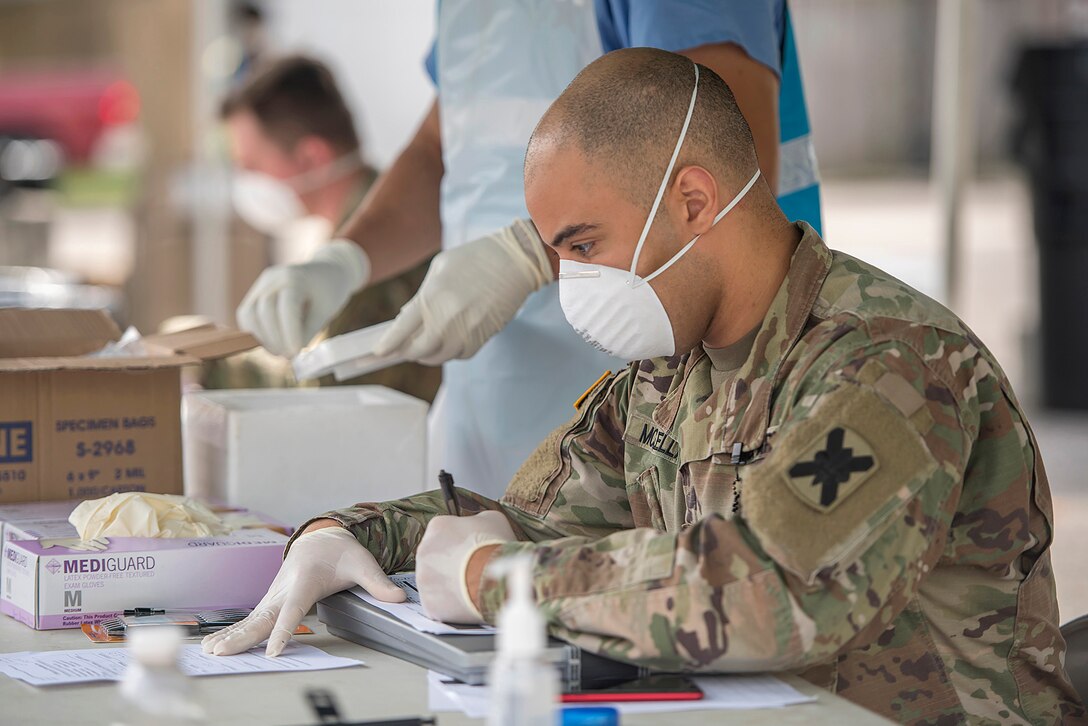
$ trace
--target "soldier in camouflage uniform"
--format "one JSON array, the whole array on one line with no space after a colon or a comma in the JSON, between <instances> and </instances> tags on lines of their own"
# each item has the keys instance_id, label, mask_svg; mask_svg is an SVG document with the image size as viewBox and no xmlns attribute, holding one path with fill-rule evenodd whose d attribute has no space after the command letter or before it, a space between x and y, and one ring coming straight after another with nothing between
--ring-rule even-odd
<instances>
[{"instance_id":1,"label":"soldier in camouflage uniform","mask_svg":"<svg viewBox=\"0 0 1088 726\"><path fill-rule=\"evenodd\" d=\"M810 226L770 213L765 226L791 230L783 270L752 330L721 349L698 342L677 355L641 360L597 383L578 403L576 416L553 433L526 462L499 503L458 489L466 515L491 510L503 513L518 539L475 548L450 578L460 577L482 619L493 621L505 591L481 566L495 558L524 553L534 560L536 597L554 635L597 653L667 671L794 672L892 720L916 724L1082 724L1086 711L1066 676L1049 550L1053 537L1053 507L1037 443L1007 379L991 353L953 313L883 272L826 246ZM389 502L359 505L321 515L301 531L332 525L347 528L386 573L417 568L422 596L427 542L447 511L439 492ZM680 61L658 51L620 51L591 64L583 74L623 53L626 64L606 87L619 94ZM545 240L556 231L548 204L538 182L526 186L530 209ZM738 215L753 216L771 191L757 186ZM561 249L564 260L580 253Z\"/></svg>"},{"instance_id":2,"label":"soldier in camouflage uniform","mask_svg":"<svg viewBox=\"0 0 1088 726\"><path fill-rule=\"evenodd\" d=\"M681 356L640 361L596 386L569 423L555 431L518 473L500 504L459 489L467 512L501 508L524 541L497 546L493 557L530 551L537 565L536 594L556 636L598 653L670 671L794 671L865 707L904 723L1073 723L1085 714L1065 675L1049 549L1054 530L1050 493L1036 441L1005 376L985 346L948 310L866 263L832 250L805 224L804 233L784 282L738 371L722 371L702 347ZM365 504L323 515L351 529L387 572L413 569L415 549L430 518L447 512L438 491L394 502ZM501 584L487 579L480 591L479 609L491 621L504 600Z\"/></svg>"},{"instance_id":3,"label":"soldier in camouflage uniform","mask_svg":"<svg viewBox=\"0 0 1088 726\"><path fill-rule=\"evenodd\" d=\"M343 160L359 153L360 143L352 116L329 69L323 63L305 56L286 56L258 68L254 75L224 99L220 113L240 166L264 172L268 168L299 170L293 166L303 144L318 144ZM408 362L338 383L330 374L316 382L297 382L290 361L261 349L203 365L201 383L206 389L349 385L384 385L428 401L433 400L441 380L441 368ZM430 263L426 262L356 293L310 343L315 345L323 340L391 320L418 290ZM332 229L341 229L377 179L377 171L360 161L358 168L307 191L303 203L308 214L327 219Z\"/></svg>"}]
</instances>

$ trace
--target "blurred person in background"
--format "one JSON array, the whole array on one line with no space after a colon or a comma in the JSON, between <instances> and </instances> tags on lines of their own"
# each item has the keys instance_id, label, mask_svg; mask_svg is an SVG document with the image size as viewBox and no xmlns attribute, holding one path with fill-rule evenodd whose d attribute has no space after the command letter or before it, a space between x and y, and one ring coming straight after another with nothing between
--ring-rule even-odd
<instances>
[{"instance_id":1,"label":"blurred person in background","mask_svg":"<svg viewBox=\"0 0 1088 726\"><path fill-rule=\"evenodd\" d=\"M431 412L429 436L430 468L451 470L462 485L496 497L544 436L572 415L571 403L605 371L622 369L627 363L589 346L565 321L553 280L559 262L541 241L525 210L522 176L525 149L535 123L578 71L606 51L644 45L680 53L714 70L730 85L753 132L760 168L790 220L805 220L820 230L819 187L798 60L785 0L632 2L628 0L564 1L514 0L483 5L475 0L439 0L436 39L427 66L439 95L409 143L335 239L308 262L270 268L256 281L238 310L238 322L273 353L290 357L359 290L410 268L440 249L421 288L374 351L443 367L443 387Z\"/></svg>"},{"instance_id":2,"label":"blurred person in background","mask_svg":"<svg viewBox=\"0 0 1088 726\"><path fill-rule=\"evenodd\" d=\"M311 246L316 223L319 254L332 231L346 221L377 177L377 172L365 163L353 118L329 69L316 59L298 55L279 58L256 68L246 81L223 100L220 113L229 141L230 152L236 168L232 194L235 208L242 220L262 232L279 238L287 254L298 254L298 247ZM426 261L352 296L317 336L321 339L349 332L393 318L417 290L427 270ZM259 350L210 367L205 382L207 388L292 385L289 362ZM412 362L344 382L352 384L381 384L432 401L440 381L441 370Z\"/></svg>"},{"instance_id":3,"label":"blurred person in background","mask_svg":"<svg viewBox=\"0 0 1088 726\"><path fill-rule=\"evenodd\" d=\"M233 76L234 83L240 86L258 68L267 55L267 34L265 14L261 6L255 3L241 2L233 8L232 19L241 48L241 57Z\"/></svg>"}]
</instances>

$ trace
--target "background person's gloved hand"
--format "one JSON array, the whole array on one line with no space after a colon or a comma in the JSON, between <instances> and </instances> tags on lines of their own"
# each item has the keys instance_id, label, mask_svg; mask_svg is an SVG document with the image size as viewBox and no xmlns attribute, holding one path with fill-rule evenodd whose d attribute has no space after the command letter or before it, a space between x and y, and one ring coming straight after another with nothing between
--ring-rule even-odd
<instances>
[{"instance_id":1,"label":"background person's gloved hand","mask_svg":"<svg viewBox=\"0 0 1088 726\"><path fill-rule=\"evenodd\" d=\"M353 294L366 285L370 275L370 262L365 250L349 240L337 239L319 248L307 263L273 266L263 271L246 295L235 313L240 329L251 333L273 354L290 357L298 353L345 305Z\"/></svg>"},{"instance_id":2,"label":"background person's gloved hand","mask_svg":"<svg viewBox=\"0 0 1088 726\"><path fill-rule=\"evenodd\" d=\"M203 652L218 655L229 655L243 652L268 638L266 655L275 657L280 654L310 608L322 598L357 585L361 586L377 599L389 602L403 602L406 597L404 592L390 581L371 553L361 545L352 533L342 527L328 527L307 532L295 540L268 591L250 615L241 621L202 639Z\"/></svg>"},{"instance_id":3,"label":"background person's gloved hand","mask_svg":"<svg viewBox=\"0 0 1088 726\"><path fill-rule=\"evenodd\" d=\"M553 271L542 241L531 221L516 220L512 225L492 234L443 252L434 257L419 291L402 309L394 323L375 346L374 354L378 356L394 356L431 365L471 357L512 319L528 296L553 280Z\"/></svg>"},{"instance_id":4,"label":"background person's gloved hand","mask_svg":"<svg viewBox=\"0 0 1088 726\"><path fill-rule=\"evenodd\" d=\"M505 516L497 511L486 511L469 517L439 516L430 519L416 551L416 582L423 608L430 617L449 623L483 623L483 617L473 603L469 594L465 577L468 564L473 553L481 547L515 540L516 536Z\"/></svg>"}]
</instances>

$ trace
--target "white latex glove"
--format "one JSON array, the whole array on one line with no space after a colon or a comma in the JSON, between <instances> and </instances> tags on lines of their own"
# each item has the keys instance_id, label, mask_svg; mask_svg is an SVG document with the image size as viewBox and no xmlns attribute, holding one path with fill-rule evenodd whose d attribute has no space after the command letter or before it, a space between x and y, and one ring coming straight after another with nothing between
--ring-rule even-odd
<instances>
[{"instance_id":1,"label":"white latex glove","mask_svg":"<svg viewBox=\"0 0 1088 726\"><path fill-rule=\"evenodd\" d=\"M329 527L302 534L292 545L277 575L265 596L249 616L237 623L205 637L202 642L204 652L219 655L229 655L243 652L267 639L266 655L272 657L279 655L310 608L320 599L357 585L361 586L377 599L389 602L403 602L406 594L389 580L371 553L361 545L352 533L342 527Z\"/></svg>"},{"instance_id":2,"label":"white latex glove","mask_svg":"<svg viewBox=\"0 0 1088 726\"><path fill-rule=\"evenodd\" d=\"M273 266L262 272L237 309L236 316L240 328L251 333L273 354L290 357L298 353L343 307L353 294L366 285L370 274L370 262L365 250L349 240L336 239L318 249L307 263Z\"/></svg>"},{"instance_id":3,"label":"white latex glove","mask_svg":"<svg viewBox=\"0 0 1088 726\"><path fill-rule=\"evenodd\" d=\"M416 551L416 583L424 610L432 618L449 623L482 623L483 617L470 598L465 577L470 558L476 550L487 545L513 541L516 537L506 517L498 511L486 511L469 517L437 516L430 520Z\"/></svg>"},{"instance_id":4,"label":"white latex glove","mask_svg":"<svg viewBox=\"0 0 1088 726\"><path fill-rule=\"evenodd\" d=\"M434 257L419 291L402 309L391 327L375 345L375 356L394 356L431 365L471 357L512 319L529 295L552 281L553 271L543 243L531 221L517 220L511 225L495 233L440 253Z\"/></svg>"}]
</instances>

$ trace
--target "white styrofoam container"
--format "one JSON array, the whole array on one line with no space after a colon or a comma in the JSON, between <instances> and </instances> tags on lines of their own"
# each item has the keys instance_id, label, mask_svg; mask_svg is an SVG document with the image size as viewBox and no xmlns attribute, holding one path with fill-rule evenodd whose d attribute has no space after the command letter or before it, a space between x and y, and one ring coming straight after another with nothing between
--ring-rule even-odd
<instances>
[{"instance_id":1,"label":"white styrofoam container","mask_svg":"<svg viewBox=\"0 0 1088 726\"><path fill-rule=\"evenodd\" d=\"M348 386L316 389L264 389L190 392L185 395L182 406L185 495L259 510L294 526L322 512L362 502L396 499L425 490L426 440L428 403L382 386Z\"/></svg>"}]
</instances>

